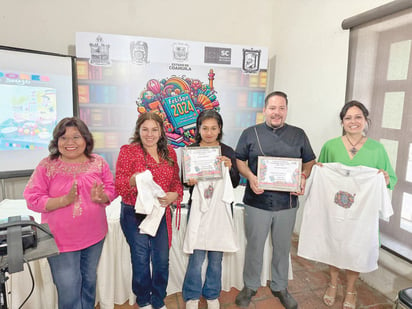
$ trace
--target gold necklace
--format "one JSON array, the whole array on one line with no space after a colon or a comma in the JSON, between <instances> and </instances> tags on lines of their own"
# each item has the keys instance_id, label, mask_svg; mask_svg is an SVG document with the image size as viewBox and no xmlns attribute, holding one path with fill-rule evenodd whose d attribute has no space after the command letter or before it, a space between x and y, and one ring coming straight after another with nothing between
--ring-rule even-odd
<instances>
[{"instance_id":1,"label":"gold necklace","mask_svg":"<svg viewBox=\"0 0 412 309\"><path fill-rule=\"evenodd\" d=\"M354 144L351 142L347 135L345 135L346 138L352 147L349 151L350 151L353 156L355 156L358 151L359 150L355 147L363 140L364 136L363 136Z\"/></svg>"}]
</instances>

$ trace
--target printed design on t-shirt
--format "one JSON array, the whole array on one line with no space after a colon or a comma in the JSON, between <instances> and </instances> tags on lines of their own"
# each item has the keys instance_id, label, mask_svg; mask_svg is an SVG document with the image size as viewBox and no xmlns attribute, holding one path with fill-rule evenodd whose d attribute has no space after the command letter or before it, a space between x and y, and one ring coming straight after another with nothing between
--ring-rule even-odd
<instances>
[{"instance_id":1,"label":"printed design on t-shirt","mask_svg":"<svg viewBox=\"0 0 412 309\"><path fill-rule=\"evenodd\" d=\"M211 184L209 184L208 189L207 187L204 191L204 198L207 199L211 199L213 195L214 189L213 185Z\"/></svg>"},{"instance_id":2,"label":"printed design on t-shirt","mask_svg":"<svg viewBox=\"0 0 412 309\"><path fill-rule=\"evenodd\" d=\"M352 194L348 192L342 191L338 191L335 195L334 202L338 205L344 208L350 208L354 202L354 201L356 194Z\"/></svg>"}]
</instances>

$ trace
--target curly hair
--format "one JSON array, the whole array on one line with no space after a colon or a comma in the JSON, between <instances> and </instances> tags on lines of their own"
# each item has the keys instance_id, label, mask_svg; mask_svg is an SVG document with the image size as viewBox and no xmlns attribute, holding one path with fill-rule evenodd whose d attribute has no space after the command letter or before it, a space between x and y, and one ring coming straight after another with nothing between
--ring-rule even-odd
<instances>
[{"instance_id":1,"label":"curly hair","mask_svg":"<svg viewBox=\"0 0 412 309\"><path fill-rule=\"evenodd\" d=\"M78 129L81 135L85 139L86 147L84 153L90 159L93 150L94 144L94 139L87 126L80 118L76 117L66 117L61 120L56 126L53 131L53 137L48 146L49 152L49 157L53 160L57 159L61 154L58 148L58 142L59 138L65 134L67 127L74 127Z\"/></svg>"},{"instance_id":2,"label":"curly hair","mask_svg":"<svg viewBox=\"0 0 412 309\"><path fill-rule=\"evenodd\" d=\"M162 118L157 114L153 112L147 112L140 115L137 120L133 136L129 140L130 143L136 143L140 145L145 153L147 152L143 146L139 131L143 123L148 120L152 120L156 122L160 129L161 135L157 143L158 152L161 158L167 161L170 166L174 165L174 161L169 155L168 143L165 132Z\"/></svg>"}]
</instances>

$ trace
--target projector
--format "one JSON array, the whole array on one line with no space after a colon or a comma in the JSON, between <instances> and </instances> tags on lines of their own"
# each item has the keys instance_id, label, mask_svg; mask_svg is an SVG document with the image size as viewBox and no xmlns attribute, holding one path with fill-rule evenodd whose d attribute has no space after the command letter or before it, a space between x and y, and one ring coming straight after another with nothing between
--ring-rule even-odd
<instances>
[{"instance_id":1,"label":"projector","mask_svg":"<svg viewBox=\"0 0 412 309\"><path fill-rule=\"evenodd\" d=\"M22 232L21 240L23 245L23 251L29 248L37 248L37 228L30 223L34 223L34 218L31 216L24 215L26 216L20 216L21 220L17 221L10 221L9 218L0 218L0 256L7 255L7 227L11 226L21 226Z\"/></svg>"}]
</instances>

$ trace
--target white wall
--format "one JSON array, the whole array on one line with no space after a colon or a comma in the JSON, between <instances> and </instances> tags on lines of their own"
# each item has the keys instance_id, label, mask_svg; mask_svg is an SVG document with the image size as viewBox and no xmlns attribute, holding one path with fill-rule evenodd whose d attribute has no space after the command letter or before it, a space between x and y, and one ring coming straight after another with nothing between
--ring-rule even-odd
<instances>
[{"instance_id":1,"label":"white wall","mask_svg":"<svg viewBox=\"0 0 412 309\"><path fill-rule=\"evenodd\" d=\"M168 38L187 40L268 46L271 60L270 82L269 89L283 90L288 93L290 100L288 122L305 129L317 154L325 141L341 133L338 113L345 100L345 95L349 31L341 29L341 23L344 19L389 2L388 0L228 0L211 0L207 1L185 0L168 1L126 0L117 1L105 0L76 0L68 1L44 0L33 1L19 0L4 0L0 13L0 44L24 48L74 55L75 33L82 31ZM410 277L400 277L396 272L374 273L365 277L372 284L383 282L387 288L380 288L392 298L398 289L412 284L412 267L407 264L400 264ZM21 182L17 181L13 189L5 190L14 194L10 198L21 198ZM388 263L395 264L399 261L390 256ZM381 264L381 269L387 270L386 264Z\"/></svg>"},{"instance_id":2,"label":"white wall","mask_svg":"<svg viewBox=\"0 0 412 309\"><path fill-rule=\"evenodd\" d=\"M223 1L215 0L204 1L192 0L178 0L174 1L160 0L156 1L138 0L123 0L119 1L105 0L78 0L66 1L44 0L33 1L17 0L4 0L0 14L0 44L33 49L44 50L74 55L75 33L83 31L178 39L185 40L221 42L236 44L248 44L262 46L268 46L271 38L271 23L273 19L272 0L227 0Z\"/></svg>"}]
</instances>

